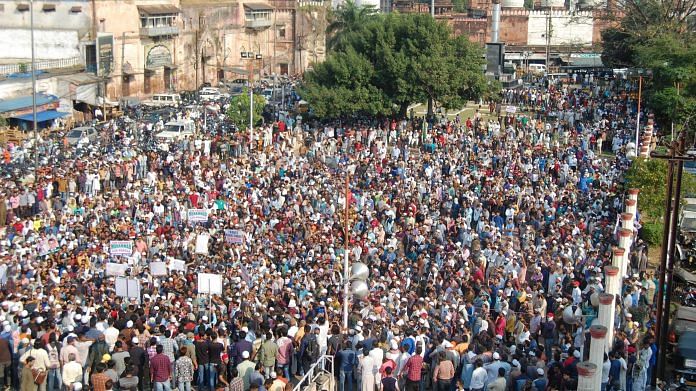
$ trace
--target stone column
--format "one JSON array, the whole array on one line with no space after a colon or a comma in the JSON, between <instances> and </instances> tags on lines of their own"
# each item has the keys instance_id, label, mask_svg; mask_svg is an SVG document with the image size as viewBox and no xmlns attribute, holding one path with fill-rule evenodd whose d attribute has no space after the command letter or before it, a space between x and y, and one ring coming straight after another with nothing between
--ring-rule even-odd
<instances>
[{"instance_id":1,"label":"stone column","mask_svg":"<svg viewBox=\"0 0 696 391\"><path fill-rule=\"evenodd\" d=\"M626 212L621 214L621 226L623 229L627 229L633 231L634 227L633 220L634 222L634 215L635 214Z\"/></svg>"},{"instance_id":2,"label":"stone column","mask_svg":"<svg viewBox=\"0 0 696 391\"><path fill-rule=\"evenodd\" d=\"M604 359L604 355L606 350L606 344L605 340L607 332L607 327L600 325L594 325L590 327L591 340L590 349L589 362L595 365L598 370L593 374L593 388L591 389L597 391L601 389L601 370Z\"/></svg>"},{"instance_id":3,"label":"stone column","mask_svg":"<svg viewBox=\"0 0 696 391\"><path fill-rule=\"evenodd\" d=\"M622 247L615 247L613 251L612 266L618 267L619 275L619 280L621 280L624 275L622 271L623 270L624 256L626 252L626 249ZM621 238L620 240L620 246L621 244Z\"/></svg>"},{"instance_id":4,"label":"stone column","mask_svg":"<svg viewBox=\"0 0 696 391\"><path fill-rule=\"evenodd\" d=\"M636 188L632 188L628 190L628 197L630 200L634 200L637 201L638 195L640 191L640 190Z\"/></svg>"},{"instance_id":5,"label":"stone column","mask_svg":"<svg viewBox=\"0 0 696 391\"><path fill-rule=\"evenodd\" d=\"M610 266L604 266L605 278L605 292L612 295L616 295L621 293L621 282L619 274L620 269L615 265ZM614 249L614 259L621 259L623 256L623 249ZM620 250L621 254L619 256L615 253Z\"/></svg>"},{"instance_id":6,"label":"stone column","mask_svg":"<svg viewBox=\"0 0 696 391\"><path fill-rule=\"evenodd\" d=\"M577 364L578 380L578 384L577 391L594 391L598 390L594 388L594 382L593 384L594 377L597 371L597 366L589 361L585 361ZM600 380L601 382L601 375Z\"/></svg>"},{"instance_id":7,"label":"stone column","mask_svg":"<svg viewBox=\"0 0 696 391\"><path fill-rule=\"evenodd\" d=\"M598 321L599 325L607 327L606 342L606 350L610 352L613 346L614 330L615 306L614 304L615 296L608 293L603 293L599 295L599 308Z\"/></svg>"},{"instance_id":8,"label":"stone column","mask_svg":"<svg viewBox=\"0 0 696 391\"><path fill-rule=\"evenodd\" d=\"M625 211L634 215L636 214L637 208L637 202L636 200L628 199L625 203Z\"/></svg>"},{"instance_id":9,"label":"stone column","mask_svg":"<svg viewBox=\"0 0 696 391\"><path fill-rule=\"evenodd\" d=\"M624 252L620 270L622 278L627 275L628 265L628 258L630 250L632 243L632 238L633 230L629 230L623 228L618 231L619 237L619 247L624 249Z\"/></svg>"}]
</instances>

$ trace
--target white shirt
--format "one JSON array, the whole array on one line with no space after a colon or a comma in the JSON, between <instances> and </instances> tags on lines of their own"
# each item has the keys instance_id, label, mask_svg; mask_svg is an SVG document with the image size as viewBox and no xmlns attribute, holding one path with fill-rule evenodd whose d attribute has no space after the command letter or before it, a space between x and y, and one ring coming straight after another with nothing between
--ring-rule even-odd
<instances>
[{"instance_id":1,"label":"white shirt","mask_svg":"<svg viewBox=\"0 0 696 391\"><path fill-rule=\"evenodd\" d=\"M109 346L109 350L112 351L114 350L114 346L116 342L118 339L119 334L119 330L113 327L108 327L104 332L105 341Z\"/></svg>"},{"instance_id":2,"label":"white shirt","mask_svg":"<svg viewBox=\"0 0 696 391\"><path fill-rule=\"evenodd\" d=\"M66 387L69 387L73 383L81 381L83 373L82 367L77 361L73 361L64 365L62 373L63 382Z\"/></svg>"},{"instance_id":3,"label":"white shirt","mask_svg":"<svg viewBox=\"0 0 696 391\"><path fill-rule=\"evenodd\" d=\"M487 370L482 367L477 367L473 372L470 385L470 389L483 389L485 385L487 378Z\"/></svg>"},{"instance_id":4,"label":"white shirt","mask_svg":"<svg viewBox=\"0 0 696 391\"><path fill-rule=\"evenodd\" d=\"M28 357L32 357L35 359L34 363L33 368L37 369L46 370L50 367L50 363L47 351L43 349L34 349L32 348L24 353L20 358L20 362L26 362Z\"/></svg>"}]
</instances>

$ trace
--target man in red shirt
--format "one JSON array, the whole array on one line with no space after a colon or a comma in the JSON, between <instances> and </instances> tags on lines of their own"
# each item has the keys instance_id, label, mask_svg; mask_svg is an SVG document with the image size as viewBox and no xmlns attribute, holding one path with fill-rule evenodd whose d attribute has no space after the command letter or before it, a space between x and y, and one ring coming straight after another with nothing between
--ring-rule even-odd
<instances>
[{"instance_id":1,"label":"man in red shirt","mask_svg":"<svg viewBox=\"0 0 696 391\"><path fill-rule=\"evenodd\" d=\"M152 381L154 384L154 391L171 391L170 383L171 373L171 364L168 356L163 353L163 346L159 344L156 347L156 354L150 361L150 373Z\"/></svg>"},{"instance_id":2,"label":"man in red shirt","mask_svg":"<svg viewBox=\"0 0 696 391\"><path fill-rule=\"evenodd\" d=\"M408 359L402 371L402 375L406 377L406 384L405 391L415 391L419 390L419 386L421 379L421 373L423 365L423 359L421 356L422 351L422 347L418 346L416 349L415 354Z\"/></svg>"}]
</instances>

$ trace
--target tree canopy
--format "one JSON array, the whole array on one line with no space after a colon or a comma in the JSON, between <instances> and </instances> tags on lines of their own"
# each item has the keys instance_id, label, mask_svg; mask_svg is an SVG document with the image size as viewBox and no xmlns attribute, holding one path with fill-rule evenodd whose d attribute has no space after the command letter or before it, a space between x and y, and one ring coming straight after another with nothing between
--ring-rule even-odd
<instances>
[{"instance_id":1,"label":"tree canopy","mask_svg":"<svg viewBox=\"0 0 696 391\"><path fill-rule=\"evenodd\" d=\"M644 96L649 106L655 113L658 121L673 121L678 124L696 115L696 47L694 29L688 24L696 12L696 0L619 0L618 6L624 13L623 18L612 28L605 30L602 34L603 42L603 61L607 66L618 67L645 68L653 71L652 77L644 80Z\"/></svg>"},{"instance_id":2,"label":"tree canopy","mask_svg":"<svg viewBox=\"0 0 696 391\"><path fill-rule=\"evenodd\" d=\"M250 103L249 90L245 88L242 94L232 97L226 114L232 123L236 125L238 129L243 129L248 128L250 114ZM266 103L264 98L261 95L253 94L254 100L254 124L255 126L261 123L263 119L262 116L263 110Z\"/></svg>"},{"instance_id":3,"label":"tree canopy","mask_svg":"<svg viewBox=\"0 0 696 391\"><path fill-rule=\"evenodd\" d=\"M475 46L464 37L454 37L449 27L445 24L436 22L431 16L419 14L379 14L353 11L349 2L340 12L348 19L342 21L334 20L332 34L333 46L326 61L315 66L314 70L305 74L305 81L299 92L309 103L318 117L329 118L358 114L379 115L405 115L408 105L432 99L446 109L461 108L468 99L477 98L486 92L487 83L483 73L484 60L481 49Z\"/></svg>"}]
</instances>

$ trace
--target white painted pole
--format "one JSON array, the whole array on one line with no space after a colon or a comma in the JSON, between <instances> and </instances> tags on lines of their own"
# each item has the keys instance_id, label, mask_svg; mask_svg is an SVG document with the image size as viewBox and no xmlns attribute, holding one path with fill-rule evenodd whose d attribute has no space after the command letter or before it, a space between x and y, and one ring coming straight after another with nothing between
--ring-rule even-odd
<instances>
[{"instance_id":1,"label":"white painted pole","mask_svg":"<svg viewBox=\"0 0 696 391\"><path fill-rule=\"evenodd\" d=\"M578 379L578 384L577 391L598 391L594 388L594 384L593 382L595 374L597 371L597 366L589 361L585 361L577 364Z\"/></svg>"},{"instance_id":2,"label":"white painted pole","mask_svg":"<svg viewBox=\"0 0 696 391\"><path fill-rule=\"evenodd\" d=\"M594 325L590 327L591 340L589 361L597 367L595 368L602 368L606 346L605 337L606 339L607 329L605 326L598 325ZM597 370L592 376L592 380L593 387L590 389L597 391L601 389L601 371Z\"/></svg>"},{"instance_id":3,"label":"white painted pole","mask_svg":"<svg viewBox=\"0 0 696 391\"><path fill-rule=\"evenodd\" d=\"M606 343L606 347L607 351L611 351L614 338L614 323L615 307L614 302L615 296L607 293L603 293L599 295L599 309L598 320L599 324L607 328Z\"/></svg>"}]
</instances>

